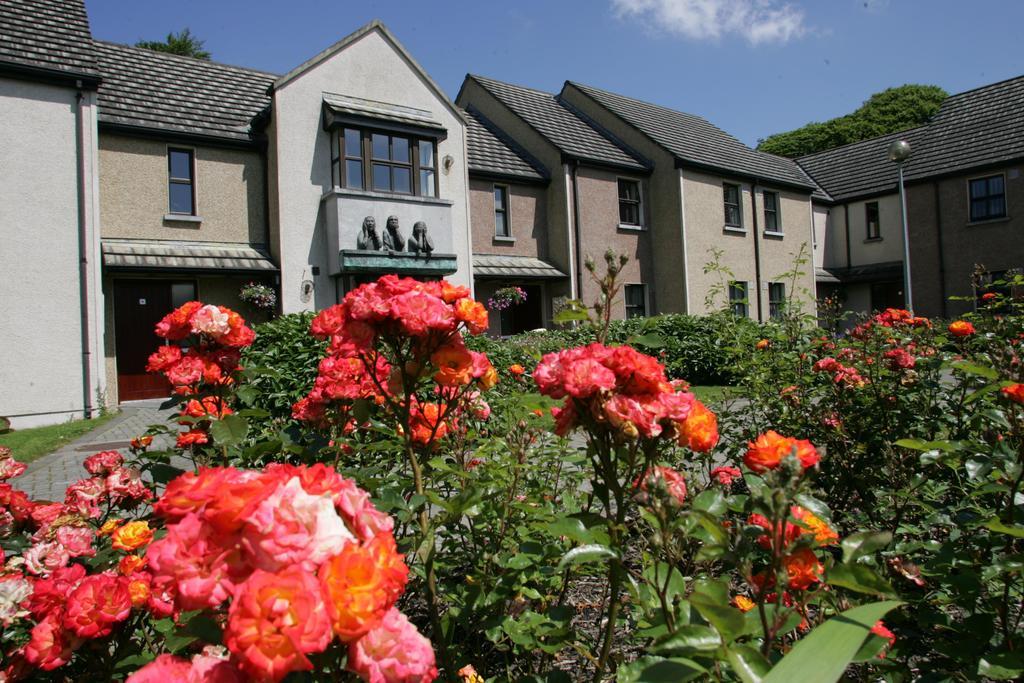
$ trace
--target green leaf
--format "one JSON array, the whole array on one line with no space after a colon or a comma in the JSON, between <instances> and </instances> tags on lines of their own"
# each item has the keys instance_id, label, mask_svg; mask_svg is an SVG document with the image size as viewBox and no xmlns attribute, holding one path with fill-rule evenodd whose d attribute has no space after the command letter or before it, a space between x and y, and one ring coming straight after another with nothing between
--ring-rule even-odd
<instances>
[{"instance_id":1,"label":"green leaf","mask_svg":"<svg viewBox=\"0 0 1024 683\"><path fill-rule=\"evenodd\" d=\"M577 321L586 321L589 319L587 310L581 306L579 309L571 305L579 302L570 302L570 307L563 310L556 314L553 318L553 322L557 324L562 324Z\"/></svg>"},{"instance_id":2,"label":"green leaf","mask_svg":"<svg viewBox=\"0 0 1024 683\"><path fill-rule=\"evenodd\" d=\"M689 624L680 627L664 641L656 645L653 649L653 653L663 655L677 655L688 654L695 651L710 650L715 650L722 644L721 638L717 631L707 626Z\"/></svg>"},{"instance_id":3,"label":"green leaf","mask_svg":"<svg viewBox=\"0 0 1024 683\"><path fill-rule=\"evenodd\" d=\"M692 504L693 509L705 511L715 516L721 516L727 510L727 506L724 495L721 488L716 488L705 490L695 497Z\"/></svg>"},{"instance_id":4,"label":"green leaf","mask_svg":"<svg viewBox=\"0 0 1024 683\"><path fill-rule=\"evenodd\" d=\"M978 670L979 676L997 680L1019 680L1024 674L1024 659L1019 653L1001 652L987 654L979 661Z\"/></svg>"},{"instance_id":5,"label":"green leaf","mask_svg":"<svg viewBox=\"0 0 1024 683\"><path fill-rule=\"evenodd\" d=\"M760 683L763 677L769 672L771 665L758 650L746 645L734 645L727 650L727 659L734 672L741 678L744 683Z\"/></svg>"},{"instance_id":6,"label":"green leaf","mask_svg":"<svg viewBox=\"0 0 1024 683\"><path fill-rule=\"evenodd\" d=\"M237 415L229 415L221 419L213 421L210 427L210 434L214 438L215 442L221 445L234 445L238 444L244 440L248 434L249 429L247 420Z\"/></svg>"},{"instance_id":7,"label":"green leaf","mask_svg":"<svg viewBox=\"0 0 1024 683\"><path fill-rule=\"evenodd\" d=\"M592 543L594 540L593 536L580 519L573 517L561 517L552 522L547 525L546 530L553 536L559 537L564 536L576 542L583 543Z\"/></svg>"},{"instance_id":8,"label":"green leaf","mask_svg":"<svg viewBox=\"0 0 1024 683\"><path fill-rule=\"evenodd\" d=\"M869 567L861 564L840 564L829 569L827 577L827 584L843 587L856 592L870 594L885 597L895 596L895 591L892 586Z\"/></svg>"},{"instance_id":9,"label":"green leaf","mask_svg":"<svg viewBox=\"0 0 1024 683\"><path fill-rule=\"evenodd\" d=\"M617 677L618 683L679 683L693 679L705 673L706 669L691 660L683 658L666 659L650 656L644 656L629 664L620 667Z\"/></svg>"},{"instance_id":10,"label":"green leaf","mask_svg":"<svg viewBox=\"0 0 1024 683\"><path fill-rule=\"evenodd\" d=\"M1024 538L1024 526L1018 525L1008 526L1004 524L997 518L992 518L983 525L990 530L1015 537L1020 538Z\"/></svg>"},{"instance_id":11,"label":"green leaf","mask_svg":"<svg viewBox=\"0 0 1024 683\"><path fill-rule=\"evenodd\" d=\"M990 367L984 366L979 364L966 361L952 363L952 367L966 373L982 377L991 380L995 380L999 377L997 371Z\"/></svg>"},{"instance_id":12,"label":"green leaf","mask_svg":"<svg viewBox=\"0 0 1024 683\"><path fill-rule=\"evenodd\" d=\"M558 565L558 569L561 570L568 566L572 566L584 563L599 561L616 557L616 553L609 547L599 544L587 544L570 550L563 556Z\"/></svg>"},{"instance_id":13,"label":"green leaf","mask_svg":"<svg viewBox=\"0 0 1024 683\"><path fill-rule=\"evenodd\" d=\"M627 341L628 345L641 346L654 349L665 347L665 341L661 334L655 333L650 333L631 337Z\"/></svg>"},{"instance_id":14,"label":"green leaf","mask_svg":"<svg viewBox=\"0 0 1024 683\"><path fill-rule=\"evenodd\" d=\"M716 628L724 641L729 642L738 636L743 630L745 623L744 614L739 610L703 594L695 593L690 596L690 603L700 614L703 618Z\"/></svg>"},{"instance_id":15,"label":"green leaf","mask_svg":"<svg viewBox=\"0 0 1024 683\"><path fill-rule=\"evenodd\" d=\"M892 539L892 534L888 532L881 532L865 531L852 534L843 539L842 544L844 563L852 563L864 556L868 555L888 546Z\"/></svg>"},{"instance_id":16,"label":"green leaf","mask_svg":"<svg viewBox=\"0 0 1024 683\"><path fill-rule=\"evenodd\" d=\"M946 452L952 451L956 449L956 444L946 441L931 441L927 442L919 439L902 439L897 441L894 445L914 450L925 451L940 450Z\"/></svg>"},{"instance_id":17,"label":"green leaf","mask_svg":"<svg viewBox=\"0 0 1024 683\"><path fill-rule=\"evenodd\" d=\"M888 612L902 604L898 601L887 601L855 607L831 618L814 629L808 636L796 643L792 650L763 678L763 683L789 683L793 681L813 681L817 683L834 683L840 679L849 664L860 649L872 626Z\"/></svg>"},{"instance_id":18,"label":"green leaf","mask_svg":"<svg viewBox=\"0 0 1024 683\"><path fill-rule=\"evenodd\" d=\"M157 463L149 469L151 475L154 483L167 483L184 473L182 469L161 463Z\"/></svg>"}]
</instances>

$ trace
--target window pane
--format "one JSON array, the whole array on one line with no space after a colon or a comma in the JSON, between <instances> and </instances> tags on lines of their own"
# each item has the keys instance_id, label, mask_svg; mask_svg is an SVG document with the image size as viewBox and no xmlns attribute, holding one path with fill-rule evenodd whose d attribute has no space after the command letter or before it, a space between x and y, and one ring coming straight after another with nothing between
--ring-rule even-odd
<instances>
[{"instance_id":1,"label":"window pane","mask_svg":"<svg viewBox=\"0 0 1024 683\"><path fill-rule=\"evenodd\" d=\"M390 167L382 164L372 164L373 180L373 189L379 191L391 191L391 180Z\"/></svg>"},{"instance_id":2,"label":"window pane","mask_svg":"<svg viewBox=\"0 0 1024 683\"><path fill-rule=\"evenodd\" d=\"M344 153L346 157L361 157L361 140L360 131L353 129L345 129L344 134L344 144L345 148Z\"/></svg>"},{"instance_id":3,"label":"window pane","mask_svg":"<svg viewBox=\"0 0 1024 683\"><path fill-rule=\"evenodd\" d=\"M736 206L728 206L727 204L725 213L726 217L726 223L729 225L738 226L740 223L739 208Z\"/></svg>"},{"instance_id":4,"label":"window pane","mask_svg":"<svg viewBox=\"0 0 1024 683\"><path fill-rule=\"evenodd\" d=\"M724 190L725 202L732 204L738 204L738 188L733 185L725 185Z\"/></svg>"},{"instance_id":5,"label":"window pane","mask_svg":"<svg viewBox=\"0 0 1024 683\"><path fill-rule=\"evenodd\" d=\"M345 161L346 187L358 189L363 189L363 165L361 161L353 160L350 159Z\"/></svg>"},{"instance_id":6,"label":"window pane","mask_svg":"<svg viewBox=\"0 0 1024 683\"><path fill-rule=\"evenodd\" d=\"M1003 175L997 175L988 179L988 194L1003 194L1004 191L1003 186Z\"/></svg>"},{"instance_id":7,"label":"window pane","mask_svg":"<svg viewBox=\"0 0 1024 683\"><path fill-rule=\"evenodd\" d=\"M372 152L373 158L386 160L390 158L389 153L389 136L380 134L372 134Z\"/></svg>"},{"instance_id":8,"label":"window pane","mask_svg":"<svg viewBox=\"0 0 1024 683\"><path fill-rule=\"evenodd\" d=\"M435 196L435 185L434 172L429 170L422 170L420 173L420 195L427 197L431 197Z\"/></svg>"},{"instance_id":9,"label":"window pane","mask_svg":"<svg viewBox=\"0 0 1024 683\"><path fill-rule=\"evenodd\" d=\"M191 155L188 151L169 150L170 166L170 178L189 180L192 178L191 165Z\"/></svg>"},{"instance_id":10,"label":"window pane","mask_svg":"<svg viewBox=\"0 0 1024 683\"><path fill-rule=\"evenodd\" d=\"M766 192L763 194L763 198L766 211L775 211L776 207L776 197L775 193Z\"/></svg>"},{"instance_id":11,"label":"window pane","mask_svg":"<svg viewBox=\"0 0 1024 683\"><path fill-rule=\"evenodd\" d=\"M171 283L171 306L177 308L190 301L197 300L195 282L184 282L182 283Z\"/></svg>"},{"instance_id":12,"label":"window pane","mask_svg":"<svg viewBox=\"0 0 1024 683\"><path fill-rule=\"evenodd\" d=\"M505 188L501 187L494 187L494 195L495 209L502 209L506 208L505 193Z\"/></svg>"},{"instance_id":13,"label":"window pane","mask_svg":"<svg viewBox=\"0 0 1024 683\"><path fill-rule=\"evenodd\" d=\"M169 184L170 200L170 213L193 214L192 193L192 189L190 184L172 182Z\"/></svg>"},{"instance_id":14,"label":"window pane","mask_svg":"<svg viewBox=\"0 0 1024 683\"><path fill-rule=\"evenodd\" d=\"M978 200L971 201L971 220L979 220L986 217L987 201L983 199Z\"/></svg>"},{"instance_id":15,"label":"window pane","mask_svg":"<svg viewBox=\"0 0 1024 683\"><path fill-rule=\"evenodd\" d=\"M497 236L505 237L509 236L509 232L507 222L507 215L503 212L495 212L495 231Z\"/></svg>"},{"instance_id":16,"label":"window pane","mask_svg":"<svg viewBox=\"0 0 1024 683\"><path fill-rule=\"evenodd\" d=\"M639 225L639 206L638 204L622 201L619 206L620 216L620 223L631 225Z\"/></svg>"},{"instance_id":17,"label":"window pane","mask_svg":"<svg viewBox=\"0 0 1024 683\"><path fill-rule=\"evenodd\" d=\"M411 178L411 170L407 168L393 167L393 192L412 193Z\"/></svg>"},{"instance_id":18,"label":"window pane","mask_svg":"<svg viewBox=\"0 0 1024 683\"><path fill-rule=\"evenodd\" d=\"M970 192L972 198L984 196L986 193L986 188L987 182L983 179L979 179L975 180L972 180L970 184Z\"/></svg>"},{"instance_id":19,"label":"window pane","mask_svg":"<svg viewBox=\"0 0 1024 683\"><path fill-rule=\"evenodd\" d=\"M1001 197L997 197L988 200L988 215L992 218L1001 217L1005 214L1004 205L1004 199Z\"/></svg>"},{"instance_id":20,"label":"window pane","mask_svg":"<svg viewBox=\"0 0 1024 683\"><path fill-rule=\"evenodd\" d=\"M776 232L778 231L778 227L777 214L772 210L766 210L765 220L766 222L766 230Z\"/></svg>"},{"instance_id":21,"label":"window pane","mask_svg":"<svg viewBox=\"0 0 1024 683\"><path fill-rule=\"evenodd\" d=\"M410 150L409 141L407 138L395 137L392 140L392 160L405 163L410 163Z\"/></svg>"},{"instance_id":22,"label":"window pane","mask_svg":"<svg viewBox=\"0 0 1024 683\"><path fill-rule=\"evenodd\" d=\"M435 168L434 155L434 146L432 142L424 140L420 140L419 143L420 166L426 168Z\"/></svg>"},{"instance_id":23,"label":"window pane","mask_svg":"<svg viewBox=\"0 0 1024 683\"><path fill-rule=\"evenodd\" d=\"M639 190L638 183L634 181L624 180L620 179L618 182L618 191L620 200L624 199L634 201L639 201Z\"/></svg>"}]
</instances>

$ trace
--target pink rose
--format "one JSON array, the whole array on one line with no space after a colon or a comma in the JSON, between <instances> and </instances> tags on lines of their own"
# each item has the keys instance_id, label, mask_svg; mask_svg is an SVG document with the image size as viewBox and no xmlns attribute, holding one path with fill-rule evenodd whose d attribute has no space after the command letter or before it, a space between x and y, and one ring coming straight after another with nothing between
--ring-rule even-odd
<instances>
[{"instance_id":1,"label":"pink rose","mask_svg":"<svg viewBox=\"0 0 1024 683\"><path fill-rule=\"evenodd\" d=\"M369 632L349 647L348 668L369 683L428 683L438 677L434 654L429 640L422 636L401 612L393 608L384 616L380 625Z\"/></svg>"}]
</instances>

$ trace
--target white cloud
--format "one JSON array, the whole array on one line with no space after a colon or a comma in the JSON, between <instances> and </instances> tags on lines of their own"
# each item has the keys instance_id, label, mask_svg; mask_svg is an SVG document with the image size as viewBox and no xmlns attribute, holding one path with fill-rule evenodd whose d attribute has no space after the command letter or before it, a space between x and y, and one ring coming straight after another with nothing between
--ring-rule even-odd
<instances>
[{"instance_id":1,"label":"white cloud","mask_svg":"<svg viewBox=\"0 0 1024 683\"><path fill-rule=\"evenodd\" d=\"M717 40L730 35L740 36L752 45L774 43L783 44L808 32L803 10L781 0L611 0L617 16L639 18L654 27L692 40Z\"/></svg>"}]
</instances>

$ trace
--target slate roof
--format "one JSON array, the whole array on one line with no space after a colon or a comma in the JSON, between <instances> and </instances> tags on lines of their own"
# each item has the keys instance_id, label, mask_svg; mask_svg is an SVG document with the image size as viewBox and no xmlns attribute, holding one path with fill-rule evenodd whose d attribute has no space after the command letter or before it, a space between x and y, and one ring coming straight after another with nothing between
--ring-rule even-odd
<instances>
[{"instance_id":1,"label":"slate roof","mask_svg":"<svg viewBox=\"0 0 1024 683\"><path fill-rule=\"evenodd\" d=\"M207 270L226 270L252 272L274 272L278 270L267 253L250 245L231 243L168 241L158 240L128 240L102 239L103 266L110 268L133 269Z\"/></svg>"},{"instance_id":2,"label":"slate roof","mask_svg":"<svg viewBox=\"0 0 1024 683\"><path fill-rule=\"evenodd\" d=\"M272 74L218 63L101 41L95 42L103 77L99 92L100 122L180 134L246 141L251 139L250 131L252 119L270 104L268 89L276 77Z\"/></svg>"},{"instance_id":3,"label":"slate roof","mask_svg":"<svg viewBox=\"0 0 1024 683\"><path fill-rule=\"evenodd\" d=\"M473 271L475 277L507 277L549 279L564 279L568 276L552 265L538 258L526 256L475 254L473 256Z\"/></svg>"},{"instance_id":4,"label":"slate roof","mask_svg":"<svg viewBox=\"0 0 1024 683\"><path fill-rule=\"evenodd\" d=\"M467 77L473 79L569 158L634 170L648 170L647 165L583 120L562 104L554 94L474 75Z\"/></svg>"},{"instance_id":5,"label":"slate roof","mask_svg":"<svg viewBox=\"0 0 1024 683\"><path fill-rule=\"evenodd\" d=\"M904 166L906 182L1024 158L1024 76L949 96L929 122L920 127L859 142L799 158L797 162L838 201L871 194L895 191L897 182L897 166L887 159L887 148L894 139L905 139L911 144L912 155Z\"/></svg>"},{"instance_id":6,"label":"slate roof","mask_svg":"<svg viewBox=\"0 0 1024 683\"><path fill-rule=\"evenodd\" d=\"M68 75L79 75L97 79L100 75L94 51L88 20L82 0L3 0L0 10L0 63L23 67L35 68Z\"/></svg>"},{"instance_id":7,"label":"slate roof","mask_svg":"<svg viewBox=\"0 0 1024 683\"><path fill-rule=\"evenodd\" d=\"M682 162L717 170L809 189L814 188L814 184L792 160L758 151L749 147L703 118L570 81L566 84L573 86L638 130Z\"/></svg>"},{"instance_id":8,"label":"slate roof","mask_svg":"<svg viewBox=\"0 0 1024 683\"><path fill-rule=\"evenodd\" d=\"M512 139L476 110L469 108L464 111L467 127L467 150L469 171L485 174L535 181L548 180L548 174L539 161L535 160Z\"/></svg>"}]
</instances>

